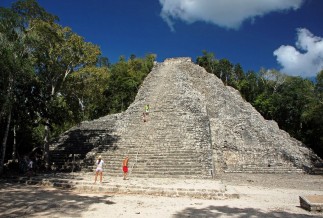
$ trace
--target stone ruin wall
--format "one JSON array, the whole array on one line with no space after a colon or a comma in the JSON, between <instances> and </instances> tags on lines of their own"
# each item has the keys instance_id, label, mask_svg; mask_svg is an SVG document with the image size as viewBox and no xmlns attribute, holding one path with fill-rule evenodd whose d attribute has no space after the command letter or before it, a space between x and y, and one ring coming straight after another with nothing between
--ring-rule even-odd
<instances>
[{"instance_id":1,"label":"stone ruin wall","mask_svg":"<svg viewBox=\"0 0 323 218\"><path fill-rule=\"evenodd\" d=\"M208 120L211 132L211 141L213 149L213 154L214 166L217 173L226 172L283 172L308 170L313 167L313 163L322 161L312 151L299 141L289 136L288 133L280 129L275 121L266 120L251 105L243 99L238 91L231 87L225 86L221 80L214 75L208 73L202 68L185 59L179 59L177 60L168 60L168 64L180 64L181 72L186 72L187 76L183 77L190 86L195 92L200 94L199 98L201 103L207 112Z\"/></svg>"}]
</instances>

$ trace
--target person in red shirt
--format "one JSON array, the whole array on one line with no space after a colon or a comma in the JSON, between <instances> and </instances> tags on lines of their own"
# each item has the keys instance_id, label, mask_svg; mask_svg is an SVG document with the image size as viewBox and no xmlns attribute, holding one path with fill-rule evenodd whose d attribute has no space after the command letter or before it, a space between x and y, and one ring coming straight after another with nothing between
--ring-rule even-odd
<instances>
[{"instance_id":1,"label":"person in red shirt","mask_svg":"<svg viewBox=\"0 0 323 218\"><path fill-rule=\"evenodd\" d=\"M127 155L123 161L123 165L122 163L123 168L124 178L122 179L126 180L127 179L128 169L128 164L129 158Z\"/></svg>"}]
</instances>

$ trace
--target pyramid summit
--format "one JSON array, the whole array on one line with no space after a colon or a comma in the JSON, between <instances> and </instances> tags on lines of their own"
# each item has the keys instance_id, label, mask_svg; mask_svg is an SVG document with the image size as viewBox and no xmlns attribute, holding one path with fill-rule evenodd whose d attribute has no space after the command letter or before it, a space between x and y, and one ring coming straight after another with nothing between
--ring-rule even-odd
<instances>
[{"instance_id":1,"label":"pyramid summit","mask_svg":"<svg viewBox=\"0 0 323 218\"><path fill-rule=\"evenodd\" d=\"M201 67L193 63L190 58L170 58L161 63L155 63L154 67L148 75L140 88L134 101L127 110L121 113L102 117L96 120L83 122L80 126L74 127L52 142L51 149L51 159L60 168L67 168L72 160L77 160L77 167L83 170L92 169L95 157L101 155L105 161L108 174L121 175L120 165L124 156L128 155L130 159L130 173L135 176L201 178L211 178L220 173L231 172L277 173L310 171L314 162L322 161L311 150L284 131L280 129L274 121L265 120L251 105L243 99L238 91L231 87L224 85L222 81L212 74L208 73ZM150 109L145 123L142 118L144 111L145 105L149 105Z\"/></svg>"}]
</instances>

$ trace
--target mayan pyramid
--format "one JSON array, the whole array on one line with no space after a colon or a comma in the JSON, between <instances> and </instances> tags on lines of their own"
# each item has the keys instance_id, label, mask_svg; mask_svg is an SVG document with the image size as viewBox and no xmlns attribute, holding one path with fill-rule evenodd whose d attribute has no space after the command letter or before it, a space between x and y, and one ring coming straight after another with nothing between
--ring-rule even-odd
<instances>
[{"instance_id":1,"label":"mayan pyramid","mask_svg":"<svg viewBox=\"0 0 323 218\"><path fill-rule=\"evenodd\" d=\"M220 173L229 172L279 173L308 171L313 167L313 163L321 160L313 152L304 145L279 128L275 121L266 120L247 102L243 99L237 90L225 85L215 75L208 73L201 67L193 63L190 58L172 58L156 64L141 86L134 101L127 110L122 113L106 116L96 120L84 122L66 132L53 142L51 146L51 153L52 161L58 168L67 169L73 164L73 169L92 170L95 157L100 154L106 162L107 173L113 175L121 175L121 162L124 156L130 156L130 168L132 176L155 177L211 178ZM146 104L150 104L150 110L147 122L143 122L142 115Z\"/></svg>"}]
</instances>

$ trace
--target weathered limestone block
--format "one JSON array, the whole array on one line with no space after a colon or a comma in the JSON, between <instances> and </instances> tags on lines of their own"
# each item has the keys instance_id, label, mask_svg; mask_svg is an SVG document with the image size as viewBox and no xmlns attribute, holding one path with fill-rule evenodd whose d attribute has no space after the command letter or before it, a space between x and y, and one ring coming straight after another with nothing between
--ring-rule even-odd
<instances>
[{"instance_id":1,"label":"weathered limestone block","mask_svg":"<svg viewBox=\"0 0 323 218\"><path fill-rule=\"evenodd\" d=\"M305 209L312 212L322 212L323 210L323 196L321 195L311 195L307 196L299 196L300 202L300 206Z\"/></svg>"}]
</instances>

